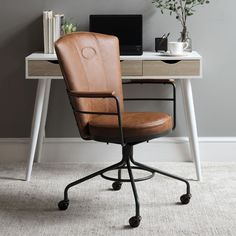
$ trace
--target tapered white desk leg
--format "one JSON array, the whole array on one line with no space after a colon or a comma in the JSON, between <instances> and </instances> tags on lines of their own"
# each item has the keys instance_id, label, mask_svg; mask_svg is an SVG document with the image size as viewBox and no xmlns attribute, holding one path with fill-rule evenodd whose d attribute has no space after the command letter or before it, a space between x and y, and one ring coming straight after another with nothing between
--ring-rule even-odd
<instances>
[{"instance_id":1,"label":"tapered white desk leg","mask_svg":"<svg viewBox=\"0 0 236 236\"><path fill-rule=\"evenodd\" d=\"M45 136L46 133L45 132L46 123L48 107L50 93L51 83L51 79L47 79L46 89L45 92L43 108L41 121L39 133L37 146L37 150L35 158L35 162L39 163L41 159L42 153L42 149Z\"/></svg>"},{"instance_id":2,"label":"tapered white desk leg","mask_svg":"<svg viewBox=\"0 0 236 236\"><path fill-rule=\"evenodd\" d=\"M189 117L187 113L187 100L188 100L184 85L183 82L185 81L180 81L181 87L182 96L183 100L183 105L185 113L185 117L186 123L187 133L189 142L190 152L190 157L193 162L194 160L194 154L192 144L193 144L193 140L191 135L190 134L190 129L191 127L189 125Z\"/></svg>"},{"instance_id":3,"label":"tapered white desk leg","mask_svg":"<svg viewBox=\"0 0 236 236\"><path fill-rule=\"evenodd\" d=\"M200 182L202 178L201 174L200 155L198 137L196 121L195 114L193 99L191 83L192 82L188 79L182 79L180 83L181 83L181 87L183 100L185 110L186 120L189 135L189 139L191 154L193 158L195 165L197 178Z\"/></svg>"},{"instance_id":4,"label":"tapered white desk leg","mask_svg":"<svg viewBox=\"0 0 236 236\"><path fill-rule=\"evenodd\" d=\"M31 131L31 139L29 156L27 168L26 173L26 181L29 181L31 176L32 169L37 143L39 131L42 115L42 114L44 99L46 88L47 81L43 79L42 79L38 81L38 85L37 89L36 98L35 102L33 119Z\"/></svg>"}]
</instances>

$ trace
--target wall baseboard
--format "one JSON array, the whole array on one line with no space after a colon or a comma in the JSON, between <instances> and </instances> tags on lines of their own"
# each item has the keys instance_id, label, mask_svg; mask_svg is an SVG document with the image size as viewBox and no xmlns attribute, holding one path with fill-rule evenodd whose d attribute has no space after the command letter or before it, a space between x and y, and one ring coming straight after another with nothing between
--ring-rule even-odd
<instances>
[{"instance_id":1,"label":"wall baseboard","mask_svg":"<svg viewBox=\"0 0 236 236\"><path fill-rule=\"evenodd\" d=\"M80 138L45 138L43 148L41 162L108 162L119 161L121 157L121 149L119 145L109 144L109 145L92 141L85 141ZM190 161L189 154L188 139L184 137L167 137L153 140L148 143L138 144L134 149L134 154L137 160L144 160L148 162L163 161ZM236 161L236 137L199 137L201 160L204 161L217 161L232 162ZM0 138L0 162L4 162L27 161L30 138Z\"/></svg>"}]
</instances>

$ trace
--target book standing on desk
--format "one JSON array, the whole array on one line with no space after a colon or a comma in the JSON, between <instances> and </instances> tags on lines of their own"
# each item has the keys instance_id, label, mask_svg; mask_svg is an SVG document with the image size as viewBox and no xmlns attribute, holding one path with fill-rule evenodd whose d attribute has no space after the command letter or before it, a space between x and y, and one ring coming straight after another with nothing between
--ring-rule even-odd
<instances>
[{"instance_id":1,"label":"book standing on desk","mask_svg":"<svg viewBox=\"0 0 236 236\"><path fill-rule=\"evenodd\" d=\"M43 11L43 24L44 42L44 53L49 54L55 54L54 43L62 34L62 25L64 21L64 14L57 14L53 15L53 11L49 10L50 11Z\"/></svg>"}]
</instances>

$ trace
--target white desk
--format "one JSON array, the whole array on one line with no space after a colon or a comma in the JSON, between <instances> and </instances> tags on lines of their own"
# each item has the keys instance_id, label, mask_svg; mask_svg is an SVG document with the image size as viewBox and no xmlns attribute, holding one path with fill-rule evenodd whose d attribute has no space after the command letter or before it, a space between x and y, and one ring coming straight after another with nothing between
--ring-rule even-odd
<instances>
[{"instance_id":1,"label":"white desk","mask_svg":"<svg viewBox=\"0 0 236 236\"><path fill-rule=\"evenodd\" d=\"M186 56L174 57L161 56L154 52L144 52L142 56L121 56L122 75L122 79L179 79L180 81L187 126L191 155L194 161L196 170L197 179L201 180L200 158L197 129L195 115L191 83L191 79L202 79L202 58L196 51ZM41 154L43 141L45 134L45 127L50 89L51 81L53 79L63 79L60 70L59 65L53 62L57 62L57 57L53 54L34 53L25 58L26 74L26 79L39 79L37 90L31 133L31 143L26 176L26 180L30 180L34 158L39 162ZM37 147L38 151L38 155L35 157Z\"/></svg>"}]
</instances>

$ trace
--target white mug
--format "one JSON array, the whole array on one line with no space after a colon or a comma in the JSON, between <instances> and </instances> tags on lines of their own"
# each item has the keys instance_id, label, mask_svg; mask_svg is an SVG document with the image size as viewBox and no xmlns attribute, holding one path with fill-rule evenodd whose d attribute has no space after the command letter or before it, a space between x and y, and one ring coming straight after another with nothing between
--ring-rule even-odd
<instances>
[{"instance_id":1,"label":"white mug","mask_svg":"<svg viewBox=\"0 0 236 236\"><path fill-rule=\"evenodd\" d=\"M168 49L171 55L182 55L184 54L184 50L188 47L188 43L186 42L169 42L168 45Z\"/></svg>"}]
</instances>

